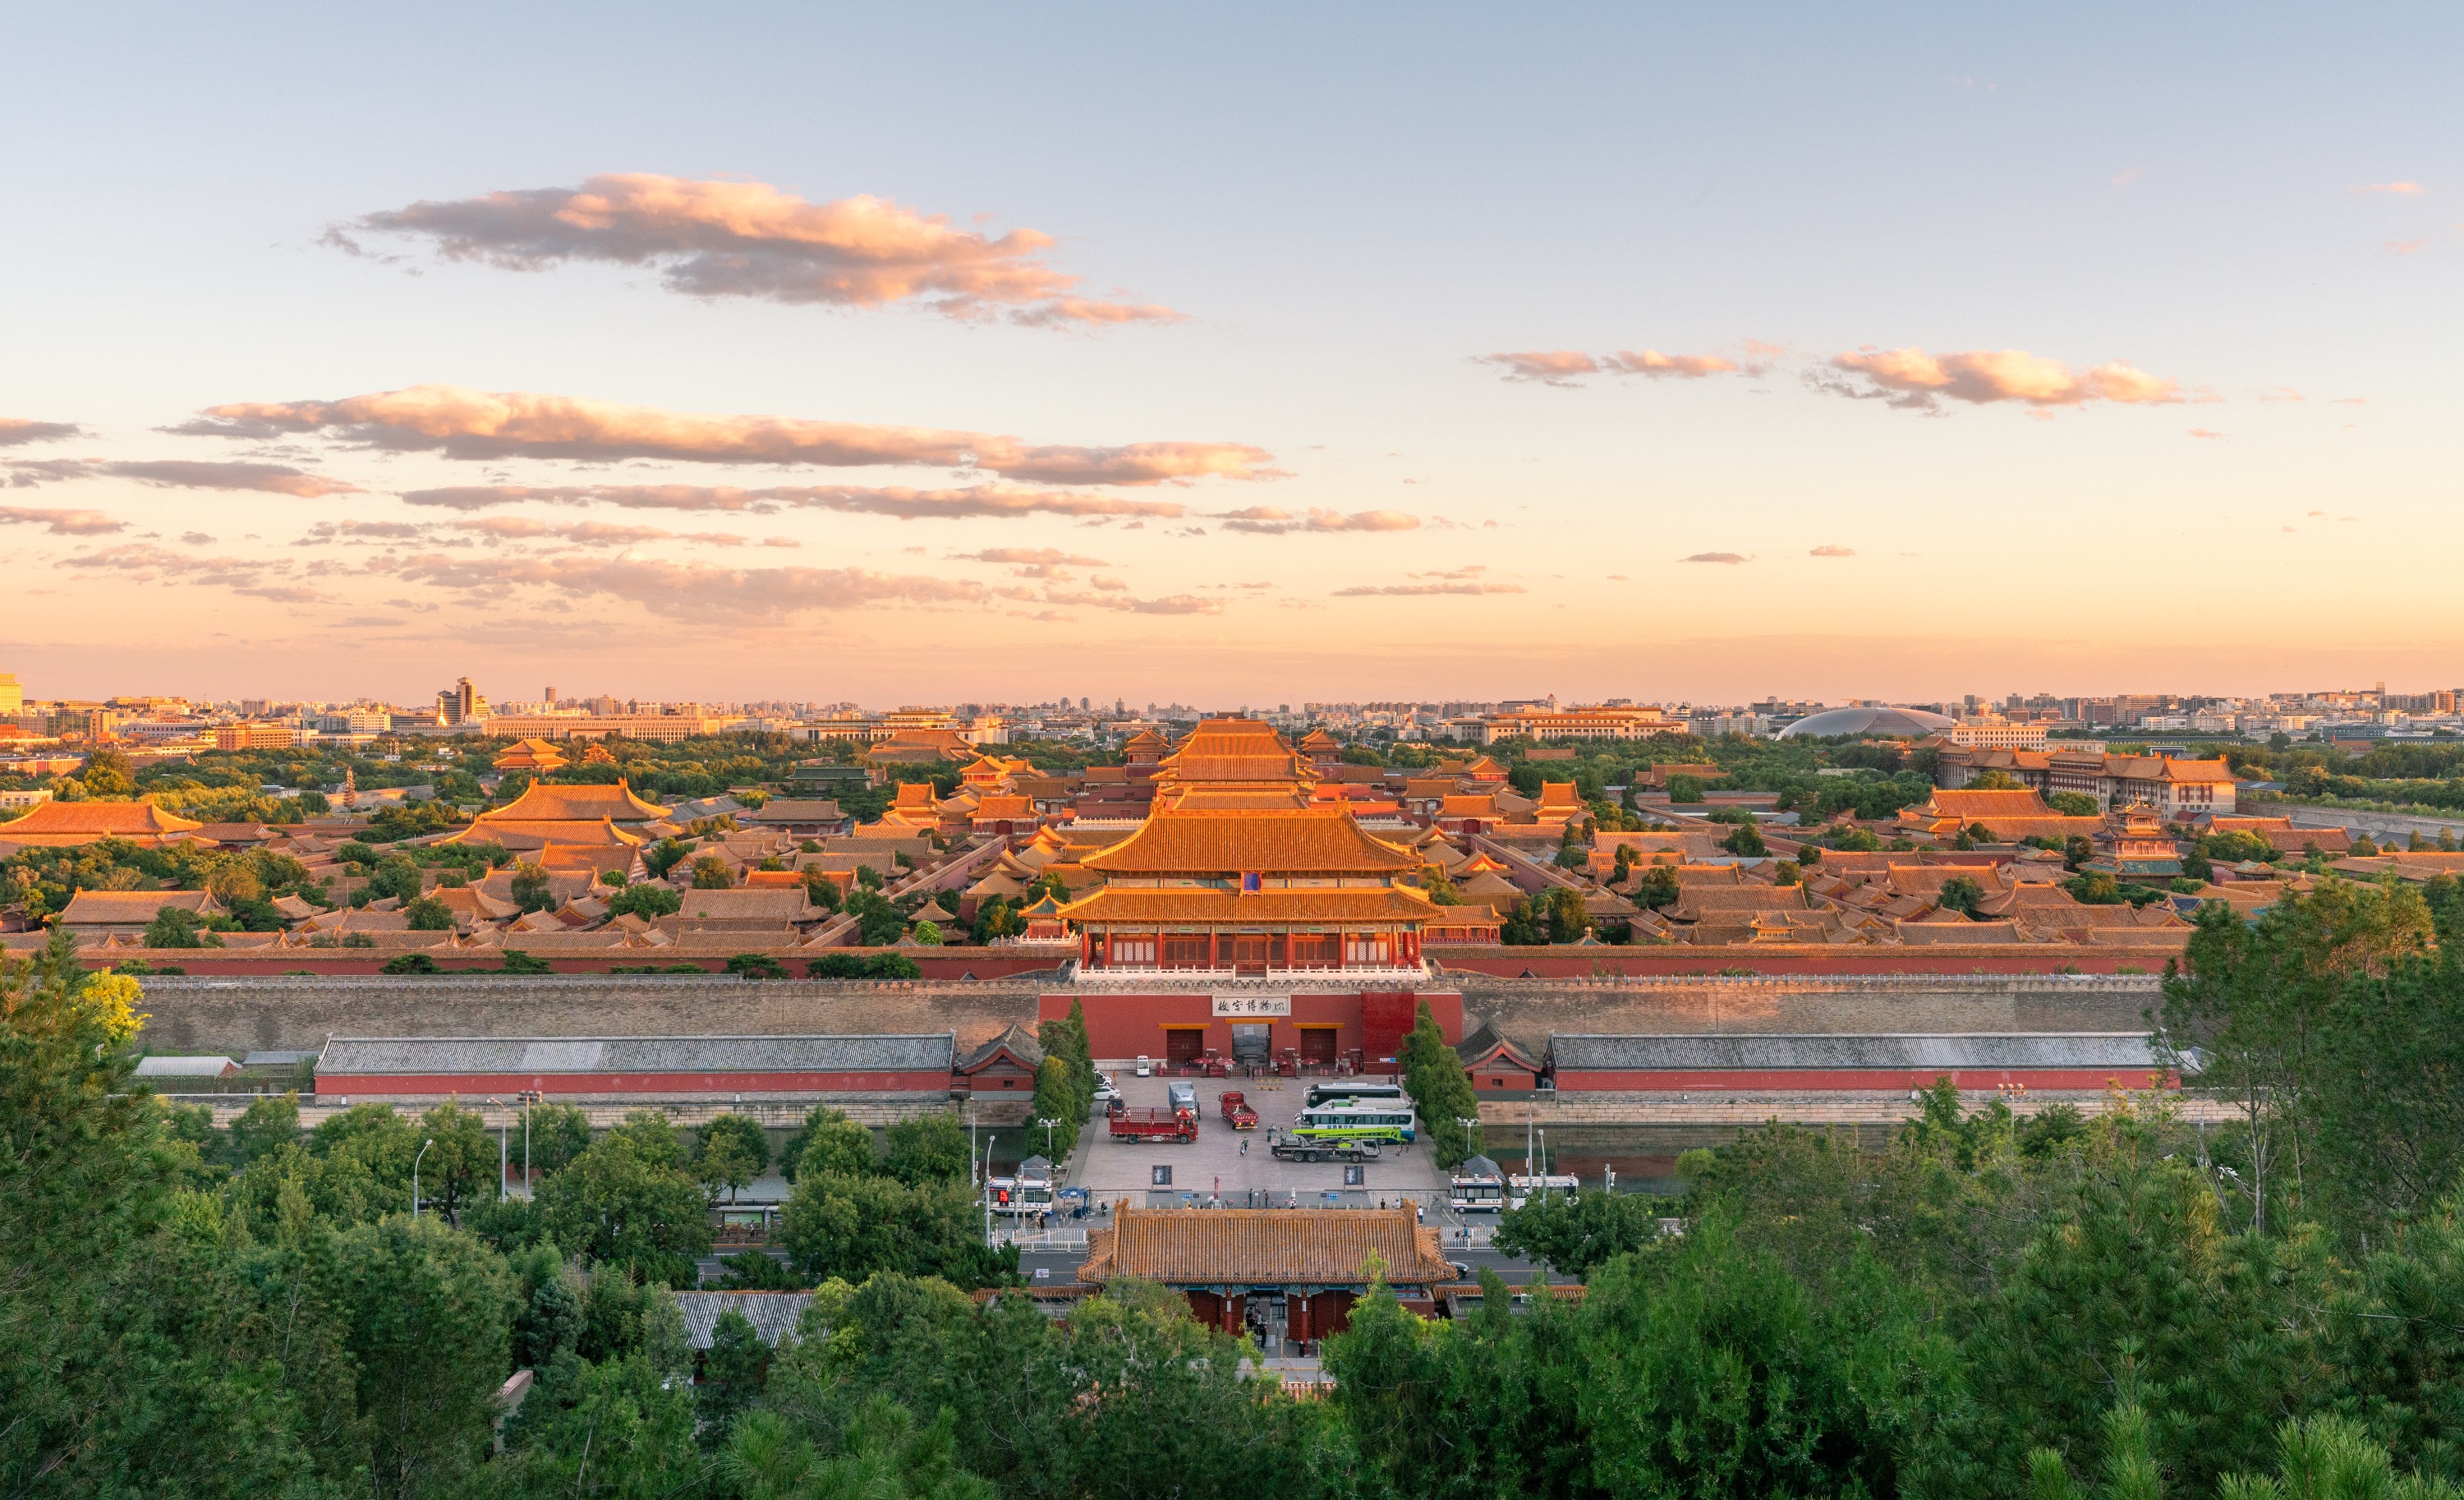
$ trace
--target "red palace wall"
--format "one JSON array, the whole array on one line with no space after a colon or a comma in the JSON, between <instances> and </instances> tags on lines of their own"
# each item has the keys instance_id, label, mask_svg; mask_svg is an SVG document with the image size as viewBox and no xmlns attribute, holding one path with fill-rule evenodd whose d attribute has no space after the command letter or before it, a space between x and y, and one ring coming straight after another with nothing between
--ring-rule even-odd
<instances>
[{"instance_id":1,"label":"red palace wall","mask_svg":"<svg viewBox=\"0 0 2464 1500\"><path fill-rule=\"evenodd\" d=\"M2133 1090L2179 1086L2178 1076L2156 1070L1840 1070L1561 1071L1554 1080L1559 1094L1579 1092L1893 1092L1929 1087L1946 1075L1962 1091L1982 1091L2014 1083L2035 1091L2101 1092L2115 1085Z\"/></svg>"},{"instance_id":2,"label":"red palace wall","mask_svg":"<svg viewBox=\"0 0 2464 1500\"><path fill-rule=\"evenodd\" d=\"M1204 1027L1204 1046L1230 1057L1234 1024L1268 1024L1270 1049L1299 1048L1301 1029L1335 1026L1339 1053L1358 1048L1371 1060L1394 1055L1400 1039L1414 1024L1419 1004L1425 1000L1450 1046L1463 1036L1463 999L1456 992L1369 991L1335 994L1294 993L1289 1016L1214 1017L1208 993L1130 994L1090 991L1045 993L1039 1000L1039 1020L1066 1020L1074 1002L1083 1005L1094 1057L1123 1060L1143 1054L1161 1060L1166 1054L1168 1029Z\"/></svg>"}]
</instances>

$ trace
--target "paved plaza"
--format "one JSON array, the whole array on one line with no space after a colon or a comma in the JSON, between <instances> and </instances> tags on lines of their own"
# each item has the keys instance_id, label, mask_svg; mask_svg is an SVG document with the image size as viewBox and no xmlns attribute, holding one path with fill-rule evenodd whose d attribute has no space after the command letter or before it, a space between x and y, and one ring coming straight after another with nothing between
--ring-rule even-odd
<instances>
[{"instance_id":1,"label":"paved plaza","mask_svg":"<svg viewBox=\"0 0 2464 1500\"><path fill-rule=\"evenodd\" d=\"M1086 1187L1094 1202L1163 1203L1150 1192L1194 1195L1197 1203L1228 1206L1322 1206L1328 1192L1339 1193L1349 1204L1412 1200L1437 1211L1442 1207L1448 1178L1437 1167L1426 1136L1408 1146L1382 1146L1378 1159L1360 1163L1362 1180L1346 1188L1344 1164L1280 1162L1269 1152L1269 1131L1282 1137L1302 1109L1309 1080L1134 1077L1126 1067L1112 1070L1129 1108L1165 1108L1169 1083L1185 1082L1197 1091L1200 1118L1196 1143L1114 1141L1099 1111L1064 1180L1066 1184ZM1236 1131L1220 1115L1219 1095L1228 1090L1240 1090L1261 1117L1257 1130ZM1171 1168L1169 1188L1155 1187L1154 1168Z\"/></svg>"}]
</instances>

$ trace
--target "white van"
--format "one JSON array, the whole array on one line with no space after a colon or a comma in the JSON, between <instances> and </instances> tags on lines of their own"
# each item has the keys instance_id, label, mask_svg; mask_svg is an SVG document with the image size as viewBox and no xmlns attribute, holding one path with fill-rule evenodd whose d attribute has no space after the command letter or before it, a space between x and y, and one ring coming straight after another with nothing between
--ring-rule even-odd
<instances>
[{"instance_id":1,"label":"white van","mask_svg":"<svg viewBox=\"0 0 2464 1500\"><path fill-rule=\"evenodd\" d=\"M1144 1077L1153 1076L1154 1067L1149 1055L1141 1054L1134 1059L1133 1070L1134 1076Z\"/></svg>"}]
</instances>

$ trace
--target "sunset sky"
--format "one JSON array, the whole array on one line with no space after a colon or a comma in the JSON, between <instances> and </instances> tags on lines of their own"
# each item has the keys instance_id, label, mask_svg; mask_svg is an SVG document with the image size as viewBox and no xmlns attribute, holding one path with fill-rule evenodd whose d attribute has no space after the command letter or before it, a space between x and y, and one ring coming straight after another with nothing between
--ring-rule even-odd
<instances>
[{"instance_id":1,"label":"sunset sky","mask_svg":"<svg viewBox=\"0 0 2464 1500\"><path fill-rule=\"evenodd\" d=\"M2464 679L2457 342L2464 337L2464 14L2453 8L460 8L394 11L18 8L3 22L0 275L0 663L39 697L128 693L423 699L460 674L499 699L566 695L919 702L1088 695L1221 704L1400 696L1682 699L2453 685Z\"/></svg>"}]
</instances>

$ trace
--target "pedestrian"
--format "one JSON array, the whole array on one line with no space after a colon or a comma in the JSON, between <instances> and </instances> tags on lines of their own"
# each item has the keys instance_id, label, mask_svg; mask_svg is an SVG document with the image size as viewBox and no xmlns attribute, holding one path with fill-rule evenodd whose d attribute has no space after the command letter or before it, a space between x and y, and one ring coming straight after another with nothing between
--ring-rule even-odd
<instances>
[{"instance_id":1,"label":"pedestrian","mask_svg":"<svg viewBox=\"0 0 2464 1500\"><path fill-rule=\"evenodd\" d=\"M1240 1155L1245 1158L1248 1152L1249 1146L1249 1142L1246 1136L1242 1138L1240 1146Z\"/></svg>"}]
</instances>

